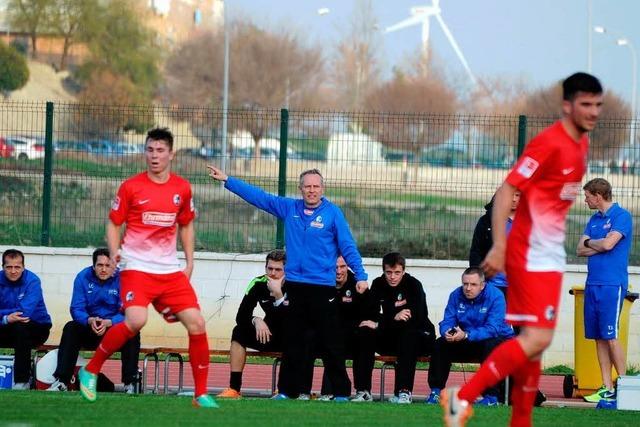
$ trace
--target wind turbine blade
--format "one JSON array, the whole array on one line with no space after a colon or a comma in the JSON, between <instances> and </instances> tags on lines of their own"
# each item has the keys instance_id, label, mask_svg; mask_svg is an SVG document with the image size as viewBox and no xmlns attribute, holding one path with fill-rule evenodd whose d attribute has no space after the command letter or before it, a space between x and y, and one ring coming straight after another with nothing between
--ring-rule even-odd
<instances>
[{"instance_id":1,"label":"wind turbine blade","mask_svg":"<svg viewBox=\"0 0 640 427\"><path fill-rule=\"evenodd\" d=\"M422 15L418 15L420 16L415 16L408 18L393 25L385 29L385 33L387 33L395 31L419 24L422 24L423 20L429 18Z\"/></svg>"},{"instance_id":2,"label":"wind turbine blade","mask_svg":"<svg viewBox=\"0 0 640 427\"><path fill-rule=\"evenodd\" d=\"M456 41L440 14L435 15L435 16L447 38L459 59L467 73L472 83L476 86L477 81L466 60L461 50Z\"/></svg>"}]
</instances>

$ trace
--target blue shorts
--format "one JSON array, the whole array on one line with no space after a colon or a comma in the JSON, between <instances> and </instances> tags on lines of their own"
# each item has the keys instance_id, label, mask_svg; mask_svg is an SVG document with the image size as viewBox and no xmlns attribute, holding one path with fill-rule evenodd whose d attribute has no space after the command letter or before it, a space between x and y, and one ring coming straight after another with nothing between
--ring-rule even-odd
<instances>
[{"instance_id":1,"label":"blue shorts","mask_svg":"<svg viewBox=\"0 0 640 427\"><path fill-rule=\"evenodd\" d=\"M619 318L622 307L627 291L627 285L617 286L610 286L588 285L585 287L584 304L584 316L585 338L606 340L617 339L619 330Z\"/></svg>"}]
</instances>

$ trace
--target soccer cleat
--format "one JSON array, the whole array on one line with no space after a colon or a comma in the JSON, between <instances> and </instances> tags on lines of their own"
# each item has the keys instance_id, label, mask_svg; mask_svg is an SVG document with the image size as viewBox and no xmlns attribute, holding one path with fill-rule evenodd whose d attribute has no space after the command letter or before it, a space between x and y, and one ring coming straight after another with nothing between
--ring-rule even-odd
<instances>
[{"instance_id":1,"label":"soccer cleat","mask_svg":"<svg viewBox=\"0 0 640 427\"><path fill-rule=\"evenodd\" d=\"M234 389L230 388L226 388L216 396L219 398L235 399L239 399L242 397L241 393Z\"/></svg>"},{"instance_id":2,"label":"soccer cleat","mask_svg":"<svg viewBox=\"0 0 640 427\"><path fill-rule=\"evenodd\" d=\"M332 401L334 397L332 394L325 394L323 395L322 395L316 400L320 401L329 402L327 401Z\"/></svg>"},{"instance_id":3,"label":"soccer cleat","mask_svg":"<svg viewBox=\"0 0 640 427\"><path fill-rule=\"evenodd\" d=\"M365 391L357 391L355 396L351 399L351 402L369 402L373 401L371 393L367 390L363 390Z\"/></svg>"},{"instance_id":4,"label":"soccer cleat","mask_svg":"<svg viewBox=\"0 0 640 427\"><path fill-rule=\"evenodd\" d=\"M204 394L194 398L192 402L193 406L203 408L219 408L219 406L215 400L214 398L207 394Z\"/></svg>"},{"instance_id":5,"label":"soccer cleat","mask_svg":"<svg viewBox=\"0 0 640 427\"><path fill-rule=\"evenodd\" d=\"M287 400L290 398L285 394L281 393L277 393L270 398L273 400Z\"/></svg>"},{"instance_id":6,"label":"soccer cleat","mask_svg":"<svg viewBox=\"0 0 640 427\"><path fill-rule=\"evenodd\" d=\"M426 404L440 404L440 397L441 389L435 388L431 390L431 392L427 399L425 401Z\"/></svg>"},{"instance_id":7,"label":"soccer cleat","mask_svg":"<svg viewBox=\"0 0 640 427\"><path fill-rule=\"evenodd\" d=\"M490 395L486 395L476 401L474 404L480 406L498 406L499 402L498 403L498 398L495 396Z\"/></svg>"},{"instance_id":8,"label":"soccer cleat","mask_svg":"<svg viewBox=\"0 0 640 427\"><path fill-rule=\"evenodd\" d=\"M304 401L308 401L311 400L311 396L309 394L301 393L300 393L297 398L296 400Z\"/></svg>"},{"instance_id":9,"label":"soccer cleat","mask_svg":"<svg viewBox=\"0 0 640 427\"><path fill-rule=\"evenodd\" d=\"M593 403L597 403L602 400L611 401L616 400L616 394L615 389L611 390L607 389L603 384L596 392L590 395L582 397L587 402Z\"/></svg>"},{"instance_id":10,"label":"soccer cleat","mask_svg":"<svg viewBox=\"0 0 640 427\"><path fill-rule=\"evenodd\" d=\"M18 383L14 383L12 387L12 390L30 390L30 383L28 382L16 382Z\"/></svg>"},{"instance_id":11,"label":"soccer cleat","mask_svg":"<svg viewBox=\"0 0 640 427\"><path fill-rule=\"evenodd\" d=\"M85 367L81 367L78 373L78 378L80 391L83 398L90 402L95 402L97 398L97 375L87 371Z\"/></svg>"},{"instance_id":12,"label":"soccer cleat","mask_svg":"<svg viewBox=\"0 0 640 427\"><path fill-rule=\"evenodd\" d=\"M56 379L46 391L50 391L54 392L61 391L67 391L67 386L62 382L57 379Z\"/></svg>"},{"instance_id":13,"label":"soccer cleat","mask_svg":"<svg viewBox=\"0 0 640 427\"><path fill-rule=\"evenodd\" d=\"M125 394L132 395L136 394L136 391L135 384L131 383L124 385L124 389L123 389Z\"/></svg>"},{"instance_id":14,"label":"soccer cleat","mask_svg":"<svg viewBox=\"0 0 640 427\"><path fill-rule=\"evenodd\" d=\"M349 402L349 397L343 396L335 396L332 402L343 403Z\"/></svg>"},{"instance_id":15,"label":"soccer cleat","mask_svg":"<svg viewBox=\"0 0 640 427\"><path fill-rule=\"evenodd\" d=\"M459 389L457 386L452 388L446 389L441 393L441 398L440 403L444 410L444 422L447 427L464 427L469 418L472 416L473 412L472 406L467 401L459 399L458 395Z\"/></svg>"}]
</instances>

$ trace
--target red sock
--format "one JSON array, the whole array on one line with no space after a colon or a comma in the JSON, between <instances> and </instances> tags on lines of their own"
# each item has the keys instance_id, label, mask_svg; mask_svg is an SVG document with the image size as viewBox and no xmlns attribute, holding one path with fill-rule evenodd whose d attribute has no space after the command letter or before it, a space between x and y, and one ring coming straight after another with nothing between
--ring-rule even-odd
<instances>
[{"instance_id":1,"label":"red sock","mask_svg":"<svg viewBox=\"0 0 640 427\"><path fill-rule=\"evenodd\" d=\"M195 389L194 396L197 397L207 393L207 384L209 364L209 352L208 341L206 333L196 335L189 335L189 357L194 379Z\"/></svg>"},{"instance_id":2,"label":"red sock","mask_svg":"<svg viewBox=\"0 0 640 427\"><path fill-rule=\"evenodd\" d=\"M520 370L513 373L514 382L512 398L512 413L510 426L515 427L530 427L532 424L532 412L538 388L541 368L540 360L530 361Z\"/></svg>"},{"instance_id":3,"label":"red sock","mask_svg":"<svg viewBox=\"0 0 640 427\"><path fill-rule=\"evenodd\" d=\"M470 381L461 388L458 394L459 398L472 403L486 388L491 387L514 372L520 369L529 361L523 350L519 342L515 338L507 341L496 347L486 360L482 364L477 373L472 377Z\"/></svg>"},{"instance_id":4,"label":"red sock","mask_svg":"<svg viewBox=\"0 0 640 427\"><path fill-rule=\"evenodd\" d=\"M99 373L103 364L111 355L117 351L130 339L136 335L136 334L129 329L124 322L121 322L108 329L96 350L94 356L85 368L89 372L95 374Z\"/></svg>"}]
</instances>

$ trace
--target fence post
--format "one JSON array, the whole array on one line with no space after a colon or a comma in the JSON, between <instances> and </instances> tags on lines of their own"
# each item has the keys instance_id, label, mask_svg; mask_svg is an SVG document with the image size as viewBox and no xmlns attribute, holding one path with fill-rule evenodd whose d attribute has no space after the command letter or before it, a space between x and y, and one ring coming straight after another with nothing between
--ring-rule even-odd
<instances>
[{"instance_id":1,"label":"fence post","mask_svg":"<svg viewBox=\"0 0 640 427\"><path fill-rule=\"evenodd\" d=\"M50 231L51 209L52 175L52 167L54 150L53 149L53 124L54 106L53 102L46 102L46 117L45 140L45 153L44 166L43 189L42 219L41 240L41 246L50 246Z\"/></svg>"},{"instance_id":2,"label":"fence post","mask_svg":"<svg viewBox=\"0 0 640 427\"><path fill-rule=\"evenodd\" d=\"M279 164L278 189L278 195L282 197L286 197L287 173L287 158L288 136L288 130L289 112L287 108L281 109L280 130L280 141ZM276 247L280 249L284 248L284 222L279 218L277 222L276 243Z\"/></svg>"},{"instance_id":3,"label":"fence post","mask_svg":"<svg viewBox=\"0 0 640 427\"><path fill-rule=\"evenodd\" d=\"M518 128L518 135L517 156L515 157L519 158L523 152L524 148L526 144L527 124L527 116L523 115L519 115Z\"/></svg>"}]
</instances>

